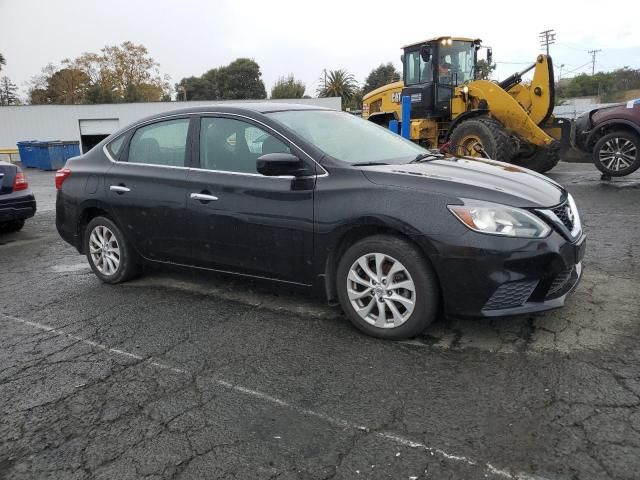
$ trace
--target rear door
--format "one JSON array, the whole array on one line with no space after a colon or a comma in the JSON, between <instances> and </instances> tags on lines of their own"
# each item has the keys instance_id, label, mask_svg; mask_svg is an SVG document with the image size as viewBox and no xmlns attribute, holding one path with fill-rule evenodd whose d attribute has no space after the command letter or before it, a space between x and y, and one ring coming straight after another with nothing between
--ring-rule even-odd
<instances>
[{"instance_id":1,"label":"rear door","mask_svg":"<svg viewBox=\"0 0 640 480\"><path fill-rule=\"evenodd\" d=\"M190 161L189 138L190 117L186 116L156 121L139 127L125 139L116 138L107 148L114 162L107 174L106 187L110 205L119 225L140 254L147 259L165 262L188 263L190 252L186 230L186 216L185 212L187 167Z\"/></svg>"}]
</instances>

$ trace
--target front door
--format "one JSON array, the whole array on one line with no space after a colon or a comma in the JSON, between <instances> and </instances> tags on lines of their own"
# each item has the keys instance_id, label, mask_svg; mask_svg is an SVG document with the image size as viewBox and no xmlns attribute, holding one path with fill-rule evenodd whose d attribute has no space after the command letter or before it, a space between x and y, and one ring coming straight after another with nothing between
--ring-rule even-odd
<instances>
[{"instance_id":1,"label":"front door","mask_svg":"<svg viewBox=\"0 0 640 480\"><path fill-rule=\"evenodd\" d=\"M107 173L106 187L110 206L117 222L138 253L147 259L166 262L187 263L190 258L190 248L186 232L186 185L187 175L189 118L178 118L156 122L139 127Z\"/></svg>"},{"instance_id":2,"label":"front door","mask_svg":"<svg viewBox=\"0 0 640 480\"><path fill-rule=\"evenodd\" d=\"M313 244L313 190L316 178L295 179L291 177L270 177L259 174L256 169L256 158L267 153L288 152L297 153L287 141L274 132L247 119L233 118L222 116L202 117L199 126L199 149L195 149L197 169L190 170L188 176L188 192L189 230L192 234L192 253L195 264L218 270L228 271L305 284L311 283Z\"/></svg>"}]
</instances>

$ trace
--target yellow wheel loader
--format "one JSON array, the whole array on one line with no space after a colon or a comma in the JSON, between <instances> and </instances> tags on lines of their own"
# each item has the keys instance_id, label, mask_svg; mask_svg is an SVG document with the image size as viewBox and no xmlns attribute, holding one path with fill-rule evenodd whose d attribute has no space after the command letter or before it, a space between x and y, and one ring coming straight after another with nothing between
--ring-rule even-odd
<instances>
[{"instance_id":1,"label":"yellow wheel loader","mask_svg":"<svg viewBox=\"0 0 640 480\"><path fill-rule=\"evenodd\" d=\"M440 37L403 47L403 80L378 88L363 97L363 117L386 127L391 119L402 122L401 101L403 96L411 97L410 122L410 138L428 148L443 148L453 154L464 156L482 156L523 166L542 173L551 169L557 164L561 150L569 146L571 124L568 120L555 118L552 114L554 103L554 78L551 56L539 55L534 64L500 82L482 80L477 55L482 47L481 40L458 37ZM523 76L533 69L531 84L522 82ZM491 65L492 53L490 47L486 53L486 65Z\"/></svg>"}]
</instances>

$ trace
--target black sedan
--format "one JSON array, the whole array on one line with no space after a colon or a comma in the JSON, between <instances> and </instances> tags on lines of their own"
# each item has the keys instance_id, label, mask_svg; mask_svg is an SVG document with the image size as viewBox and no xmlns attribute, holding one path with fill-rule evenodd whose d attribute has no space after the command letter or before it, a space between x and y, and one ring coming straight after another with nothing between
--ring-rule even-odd
<instances>
[{"instance_id":1,"label":"black sedan","mask_svg":"<svg viewBox=\"0 0 640 480\"><path fill-rule=\"evenodd\" d=\"M585 240L578 211L570 194L552 180L522 168L489 160L445 156L424 149L376 125L345 113L312 107L269 103L187 108L147 118L112 135L83 156L70 160L57 174L57 229L64 239L86 255L93 271L103 282L116 283L135 277L143 264L169 264L248 276L312 287L332 301L338 300L351 321L364 332L383 338L398 339L414 336L434 320L440 308L449 316L489 317L534 312L562 306L581 278Z\"/></svg>"},{"instance_id":2,"label":"black sedan","mask_svg":"<svg viewBox=\"0 0 640 480\"><path fill-rule=\"evenodd\" d=\"M5 233L19 231L25 225L25 220L35 215L36 209L36 203L35 198L29 187L27 180L22 170L16 165L6 162L0 161L0 233Z\"/></svg>"}]
</instances>

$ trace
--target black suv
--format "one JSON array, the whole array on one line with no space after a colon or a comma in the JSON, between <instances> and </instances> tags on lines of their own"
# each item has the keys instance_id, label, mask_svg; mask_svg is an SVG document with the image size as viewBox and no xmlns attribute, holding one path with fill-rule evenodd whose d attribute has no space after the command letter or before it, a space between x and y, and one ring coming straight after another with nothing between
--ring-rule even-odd
<instances>
[{"instance_id":1,"label":"black suv","mask_svg":"<svg viewBox=\"0 0 640 480\"><path fill-rule=\"evenodd\" d=\"M393 339L415 336L433 320L441 305L446 315L491 317L559 308L580 279L585 244L578 211L572 197L562 187L545 177L512 165L483 159L449 157L420 147L383 128L346 113L291 104L259 103L189 108L147 118L112 135L83 156L69 160L57 174L57 229L64 239L86 254L94 273L104 282L115 283L132 278L143 264L168 264L262 278L311 287L340 303L355 326L372 335Z\"/></svg>"}]
</instances>

